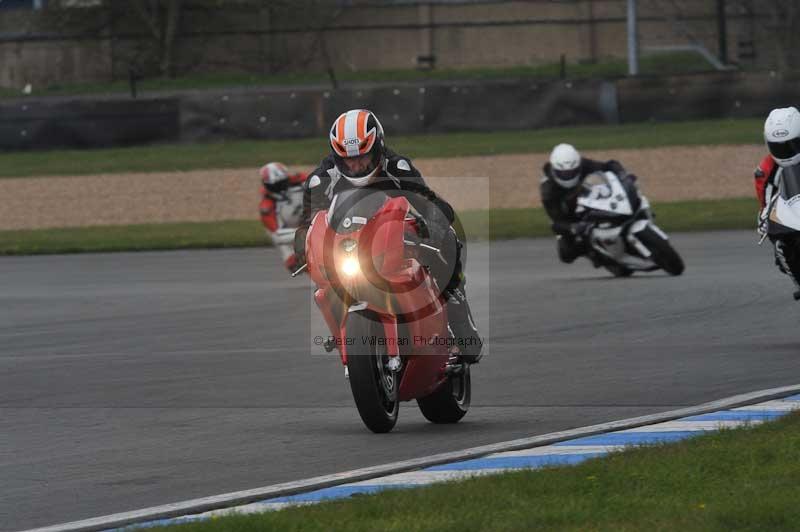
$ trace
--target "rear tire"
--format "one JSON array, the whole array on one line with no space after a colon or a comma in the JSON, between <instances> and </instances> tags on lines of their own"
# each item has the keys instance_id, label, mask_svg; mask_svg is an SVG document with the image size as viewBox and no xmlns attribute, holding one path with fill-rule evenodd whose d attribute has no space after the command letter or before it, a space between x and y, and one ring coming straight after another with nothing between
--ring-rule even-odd
<instances>
[{"instance_id":1,"label":"rear tire","mask_svg":"<svg viewBox=\"0 0 800 532\"><path fill-rule=\"evenodd\" d=\"M388 360L385 346L374 345L365 344L362 338L373 338L377 340L384 337L382 324L359 312L353 312L348 317L346 328L346 337L354 339L352 344L347 348L347 363L351 390L360 416L367 427L375 433L385 433L391 431L397 421L399 405L397 394L399 383L399 374L390 371L385 367Z\"/></svg>"},{"instance_id":2,"label":"rear tire","mask_svg":"<svg viewBox=\"0 0 800 532\"><path fill-rule=\"evenodd\" d=\"M653 261L658 266L671 275L676 276L681 275L685 268L683 260L667 240L663 238L657 233L648 227L636 234L637 237L642 243L651 252Z\"/></svg>"},{"instance_id":3,"label":"rear tire","mask_svg":"<svg viewBox=\"0 0 800 532\"><path fill-rule=\"evenodd\" d=\"M470 368L467 364L462 374L456 375L451 375L438 389L428 396L417 399L418 405L424 417L433 423L442 424L456 423L462 419L468 411L471 399L471 385Z\"/></svg>"}]
</instances>

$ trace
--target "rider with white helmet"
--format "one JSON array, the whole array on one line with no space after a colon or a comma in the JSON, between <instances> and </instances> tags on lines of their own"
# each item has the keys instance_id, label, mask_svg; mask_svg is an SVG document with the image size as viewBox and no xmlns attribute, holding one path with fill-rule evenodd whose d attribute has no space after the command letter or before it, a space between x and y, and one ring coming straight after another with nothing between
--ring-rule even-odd
<instances>
[{"instance_id":1,"label":"rider with white helmet","mask_svg":"<svg viewBox=\"0 0 800 532\"><path fill-rule=\"evenodd\" d=\"M775 109L769 114L765 122L764 135L765 141L770 153L778 165L785 167L793 166L800 163L800 112L794 107Z\"/></svg>"},{"instance_id":2,"label":"rider with white helmet","mask_svg":"<svg viewBox=\"0 0 800 532\"><path fill-rule=\"evenodd\" d=\"M557 247L560 260L569 264L587 251L585 235L591 228L590 224L581 221L575 213L578 196L581 190L581 185L587 176L596 172L611 171L623 178L627 173L621 164L614 160L603 162L582 157L576 148L569 144L563 143L557 145L551 152L549 160L543 167L543 175L540 186L540 194L543 205L552 222L552 230L557 235Z\"/></svg>"},{"instance_id":3,"label":"rider with white helmet","mask_svg":"<svg viewBox=\"0 0 800 532\"><path fill-rule=\"evenodd\" d=\"M354 109L341 114L334 122L329 133L330 155L323 160L318 168L311 172L305 186L303 223L296 233L295 248L300 257L304 254L306 232L316 212L328 209L334 196L347 189L368 187L383 191L390 196L404 196L425 221L432 244L441 250L446 263L434 259L428 265L447 303L449 324L459 349L457 353L463 362L476 363L481 356L482 342L473 321L464 289L466 280L463 271L463 244L452 227L455 217L452 207L428 187L421 174L407 157L395 153L385 146L383 127L374 114L366 109Z\"/></svg>"},{"instance_id":4,"label":"rider with white helmet","mask_svg":"<svg viewBox=\"0 0 800 532\"><path fill-rule=\"evenodd\" d=\"M762 209L759 216L759 233L767 234L770 199L778 192L775 179L782 168L788 168L800 164L800 111L794 107L772 109L765 122L764 129L764 138L769 154L760 163L755 172L755 180L756 190ZM796 288L795 299L800 299L800 249L798 249L798 241L793 235L781 236L768 235L775 248L775 261L780 270L791 278ZM787 239L793 239L790 243Z\"/></svg>"}]
</instances>

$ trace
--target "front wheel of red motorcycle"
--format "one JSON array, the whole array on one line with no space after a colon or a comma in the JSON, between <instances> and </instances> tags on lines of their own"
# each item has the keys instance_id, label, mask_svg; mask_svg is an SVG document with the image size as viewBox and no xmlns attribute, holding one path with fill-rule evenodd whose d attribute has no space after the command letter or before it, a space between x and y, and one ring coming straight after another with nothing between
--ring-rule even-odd
<instances>
[{"instance_id":1,"label":"front wheel of red motorcycle","mask_svg":"<svg viewBox=\"0 0 800 532\"><path fill-rule=\"evenodd\" d=\"M417 400L420 410L425 418L434 423L441 424L459 422L466 414L470 406L471 396L471 380L469 367L467 364L461 373L452 375L433 393Z\"/></svg>"},{"instance_id":2,"label":"front wheel of red motorcycle","mask_svg":"<svg viewBox=\"0 0 800 532\"><path fill-rule=\"evenodd\" d=\"M385 433L391 431L397 421L399 402L396 397L399 384L399 376L388 368L388 360L383 333L383 326L378 320L360 312L349 314L346 326L346 339L353 339L347 348L347 356L350 387L360 416L367 427L375 433Z\"/></svg>"}]
</instances>

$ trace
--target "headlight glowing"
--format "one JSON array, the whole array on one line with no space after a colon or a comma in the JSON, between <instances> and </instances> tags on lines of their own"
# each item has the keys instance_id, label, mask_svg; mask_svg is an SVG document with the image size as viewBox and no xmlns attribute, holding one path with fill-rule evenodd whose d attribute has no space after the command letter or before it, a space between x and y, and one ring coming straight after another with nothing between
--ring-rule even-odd
<instances>
[{"instance_id":1,"label":"headlight glowing","mask_svg":"<svg viewBox=\"0 0 800 532\"><path fill-rule=\"evenodd\" d=\"M341 272L346 276L351 277L357 274L360 270L360 266L357 257L348 256L343 259L341 263L340 268Z\"/></svg>"}]
</instances>

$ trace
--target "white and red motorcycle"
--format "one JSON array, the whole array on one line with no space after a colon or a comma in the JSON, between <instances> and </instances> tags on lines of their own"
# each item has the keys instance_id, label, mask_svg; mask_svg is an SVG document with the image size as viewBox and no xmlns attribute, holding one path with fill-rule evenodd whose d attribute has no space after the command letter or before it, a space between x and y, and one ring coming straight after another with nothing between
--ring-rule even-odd
<instances>
[{"instance_id":1,"label":"white and red motorcycle","mask_svg":"<svg viewBox=\"0 0 800 532\"><path fill-rule=\"evenodd\" d=\"M684 270L683 260L670 243L668 235L654 223L649 201L638 190L633 175L621 178L612 172L598 172L588 176L578 197L576 213L584 221L593 223L589 236L589 257L597 267L603 266L616 277L627 277L638 271L652 271L660 269L672 275L680 275Z\"/></svg>"}]
</instances>

